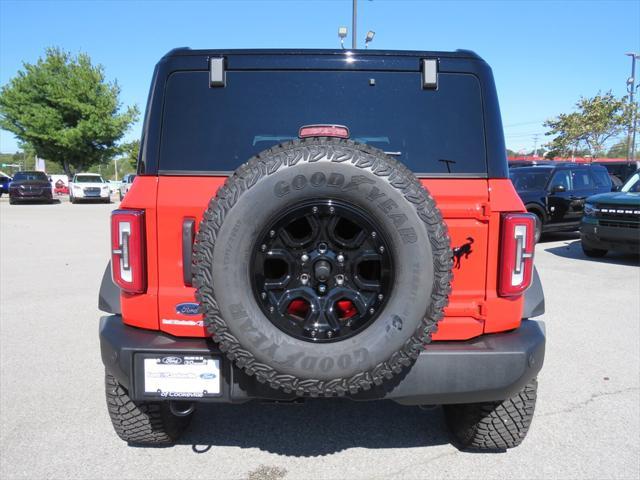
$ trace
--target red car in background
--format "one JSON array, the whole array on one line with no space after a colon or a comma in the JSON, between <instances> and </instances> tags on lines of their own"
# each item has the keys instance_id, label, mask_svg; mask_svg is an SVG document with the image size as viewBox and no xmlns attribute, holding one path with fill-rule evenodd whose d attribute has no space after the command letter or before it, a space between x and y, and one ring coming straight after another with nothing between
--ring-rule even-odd
<instances>
[{"instance_id":1,"label":"red car in background","mask_svg":"<svg viewBox=\"0 0 640 480\"><path fill-rule=\"evenodd\" d=\"M60 179L55 182L54 187L54 193L58 195L60 195L69 194L69 190L68 185L67 185Z\"/></svg>"}]
</instances>

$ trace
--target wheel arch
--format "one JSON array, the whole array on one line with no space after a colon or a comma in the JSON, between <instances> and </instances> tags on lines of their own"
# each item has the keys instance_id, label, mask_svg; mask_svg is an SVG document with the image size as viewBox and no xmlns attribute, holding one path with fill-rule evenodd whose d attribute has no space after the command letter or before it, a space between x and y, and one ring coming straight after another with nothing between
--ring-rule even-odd
<instances>
[{"instance_id":1,"label":"wheel arch","mask_svg":"<svg viewBox=\"0 0 640 480\"><path fill-rule=\"evenodd\" d=\"M542 217L543 222L546 222L548 220L546 212L543 206L537 203L527 203L526 202L525 207L528 212L534 213Z\"/></svg>"}]
</instances>

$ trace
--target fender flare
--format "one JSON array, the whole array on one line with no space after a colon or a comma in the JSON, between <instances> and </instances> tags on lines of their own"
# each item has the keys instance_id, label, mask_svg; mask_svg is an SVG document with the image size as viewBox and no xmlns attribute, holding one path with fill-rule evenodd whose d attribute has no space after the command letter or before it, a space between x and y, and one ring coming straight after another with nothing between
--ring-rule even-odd
<instances>
[{"instance_id":1,"label":"fender flare","mask_svg":"<svg viewBox=\"0 0 640 480\"><path fill-rule=\"evenodd\" d=\"M109 313L116 314L121 314L120 293L120 289L115 284L112 279L111 265L110 261L106 267L103 276L99 292L98 305L99 310Z\"/></svg>"},{"instance_id":2,"label":"fender flare","mask_svg":"<svg viewBox=\"0 0 640 480\"><path fill-rule=\"evenodd\" d=\"M525 291L525 299L522 317L525 319L542 315L545 311L545 302L543 289L537 269L534 267L531 287Z\"/></svg>"}]
</instances>

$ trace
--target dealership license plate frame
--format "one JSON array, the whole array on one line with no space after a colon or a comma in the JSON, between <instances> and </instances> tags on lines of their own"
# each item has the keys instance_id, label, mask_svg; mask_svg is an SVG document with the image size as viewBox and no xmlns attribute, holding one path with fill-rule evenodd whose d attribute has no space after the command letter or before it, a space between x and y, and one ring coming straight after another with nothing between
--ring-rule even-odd
<instances>
[{"instance_id":1,"label":"dealership license plate frame","mask_svg":"<svg viewBox=\"0 0 640 480\"><path fill-rule=\"evenodd\" d=\"M219 356L195 353L191 354L161 352L163 353L141 353L135 355L134 368L136 381L135 390L137 398L171 400L205 400L222 397L225 384L223 377L224 373L224 364ZM188 391L184 388L171 390L172 379L168 376L150 378L149 372L164 373L194 374L189 377L183 376L177 379L185 385L210 386L215 384L216 388L205 388ZM199 378L200 373L212 373L216 377L209 379ZM152 361L160 362L149 371L149 367ZM165 390L156 388L160 385L166 385ZM161 359L173 359L163 363ZM173 378L173 385L177 384ZM153 385L147 385L150 381ZM175 359L180 359L179 363Z\"/></svg>"}]
</instances>

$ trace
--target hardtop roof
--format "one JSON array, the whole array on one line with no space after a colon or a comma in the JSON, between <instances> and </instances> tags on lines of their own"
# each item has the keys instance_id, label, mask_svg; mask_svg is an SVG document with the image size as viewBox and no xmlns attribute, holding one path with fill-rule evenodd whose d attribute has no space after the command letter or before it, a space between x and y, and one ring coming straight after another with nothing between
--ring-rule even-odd
<instances>
[{"instance_id":1,"label":"hardtop roof","mask_svg":"<svg viewBox=\"0 0 640 480\"><path fill-rule=\"evenodd\" d=\"M195 56L202 55L206 56L227 54L232 55L346 55L344 54L363 56L404 56L427 57L462 58L482 60L480 56L472 50L460 49L453 51L432 51L410 50L390 50L358 49L354 50L350 49L240 49L192 49L189 47L181 47L170 50L164 57L189 56Z\"/></svg>"}]
</instances>

